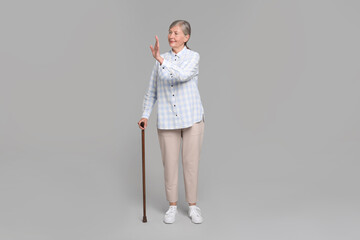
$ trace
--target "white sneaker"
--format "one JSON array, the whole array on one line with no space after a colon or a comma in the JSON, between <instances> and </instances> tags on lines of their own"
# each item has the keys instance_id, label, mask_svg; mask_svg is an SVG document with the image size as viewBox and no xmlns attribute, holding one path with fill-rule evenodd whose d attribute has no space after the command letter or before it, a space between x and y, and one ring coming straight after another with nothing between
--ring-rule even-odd
<instances>
[{"instance_id":1,"label":"white sneaker","mask_svg":"<svg viewBox=\"0 0 360 240\"><path fill-rule=\"evenodd\" d=\"M177 210L177 206L172 205L168 207L170 208L166 211L163 221L166 223L171 223L175 222L175 217L178 212Z\"/></svg>"},{"instance_id":2,"label":"white sneaker","mask_svg":"<svg viewBox=\"0 0 360 240\"><path fill-rule=\"evenodd\" d=\"M189 206L189 212L188 210L189 218L190 216L192 222L195 223L202 223L203 221L203 217L201 216L201 212L200 208L195 205L191 205L193 206Z\"/></svg>"}]
</instances>

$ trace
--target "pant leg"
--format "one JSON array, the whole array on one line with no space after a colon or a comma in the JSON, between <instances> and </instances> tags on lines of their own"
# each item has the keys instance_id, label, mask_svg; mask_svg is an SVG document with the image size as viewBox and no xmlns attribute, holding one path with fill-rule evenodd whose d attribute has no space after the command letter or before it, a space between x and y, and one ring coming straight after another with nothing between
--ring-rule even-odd
<instances>
[{"instance_id":1,"label":"pant leg","mask_svg":"<svg viewBox=\"0 0 360 240\"><path fill-rule=\"evenodd\" d=\"M164 173L165 187L166 197L169 202L176 202L178 199L178 173L179 159L181 139L181 129L167 130L158 129L158 136L161 152L164 169Z\"/></svg>"},{"instance_id":2,"label":"pant leg","mask_svg":"<svg viewBox=\"0 0 360 240\"><path fill-rule=\"evenodd\" d=\"M192 127L183 129L182 133L183 143L182 155L183 173L184 177L186 198L187 202L192 203L197 202L197 194L198 180L199 164L201 149L203 140L204 132L204 121L202 120L201 122L195 123Z\"/></svg>"}]
</instances>

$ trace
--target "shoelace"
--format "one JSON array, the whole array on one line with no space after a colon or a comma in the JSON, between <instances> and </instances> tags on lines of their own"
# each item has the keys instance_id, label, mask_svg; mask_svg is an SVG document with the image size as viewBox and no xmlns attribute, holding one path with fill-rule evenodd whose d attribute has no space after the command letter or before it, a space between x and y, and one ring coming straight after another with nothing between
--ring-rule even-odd
<instances>
[{"instance_id":1,"label":"shoelace","mask_svg":"<svg viewBox=\"0 0 360 240\"><path fill-rule=\"evenodd\" d=\"M176 209L178 208L174 207L169 207L168 211L166 212L167 216L169 214L175 214L176 213Z\"/></svg>"},{"instance_id":2,"label":"shoelace","mask_svg":"<svg viewBox=\"0 0 360 240\"><path fill-rule=\"evenodd\" d=\"M192 216L194 214L198 217L202 216L201 215L201 211L199 207L193 207L195 208L191 208L190 211L190 216Z\"/></svg>"}]
</instances>

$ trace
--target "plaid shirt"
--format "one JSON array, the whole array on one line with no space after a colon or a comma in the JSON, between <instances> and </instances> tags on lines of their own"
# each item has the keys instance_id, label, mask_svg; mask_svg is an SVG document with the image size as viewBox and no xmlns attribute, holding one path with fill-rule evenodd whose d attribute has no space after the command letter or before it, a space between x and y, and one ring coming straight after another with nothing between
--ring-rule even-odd
<instances>
[{"instance_id":1,"label":"plaid shirt","mask_svg":"<svg viewBox=\"0 0 360 240\"><path fill-rule=\"evenodd\" d=\"M157 60L154 66L152 72L148 89L144 97L142 118L149 118L155 103L158 99L157 129L177 129L191 127L194 123L205 119L205 116L198 88L198 78L200 54L185 47L182 50L176 54L171 50L160 55L164 58L162 65Z\"/></svg>"}]
</instances>

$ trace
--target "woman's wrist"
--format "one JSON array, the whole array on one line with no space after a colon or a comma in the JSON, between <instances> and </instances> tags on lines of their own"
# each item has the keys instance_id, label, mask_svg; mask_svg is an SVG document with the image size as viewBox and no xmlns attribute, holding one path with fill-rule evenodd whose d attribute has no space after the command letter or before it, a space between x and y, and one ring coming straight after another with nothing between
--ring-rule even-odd
<instances>
[{"instance_id":1,"label":"woman's wrist","mask_svg":"<svg viewBox=\"0 0 360 240\"><path fill-rule=\"evenodd\" d=\"M162 62L163 64L164 58L162 58L161 56L155 59L160 63L161 66Z\"/></svg>"}]
</instances>

